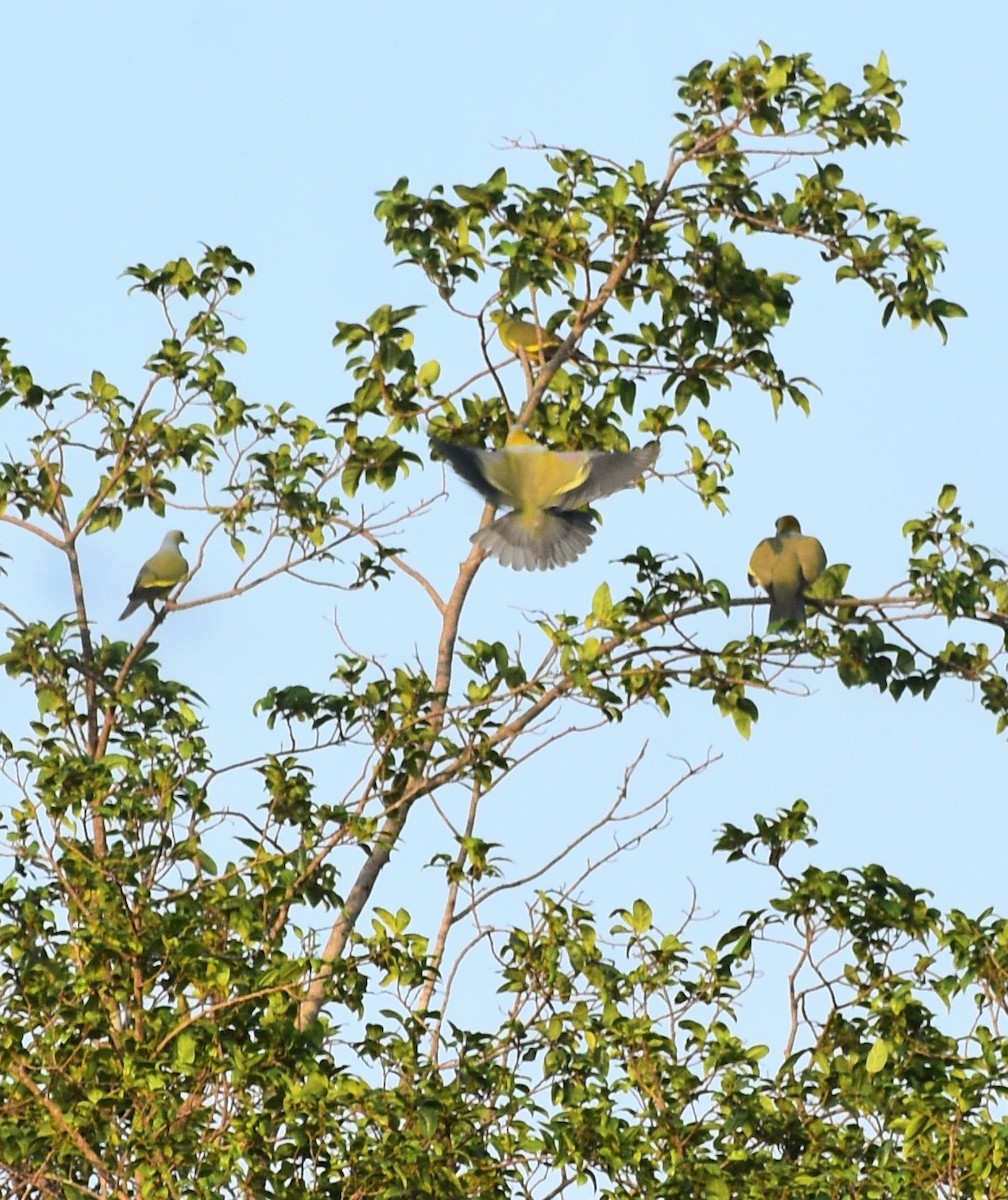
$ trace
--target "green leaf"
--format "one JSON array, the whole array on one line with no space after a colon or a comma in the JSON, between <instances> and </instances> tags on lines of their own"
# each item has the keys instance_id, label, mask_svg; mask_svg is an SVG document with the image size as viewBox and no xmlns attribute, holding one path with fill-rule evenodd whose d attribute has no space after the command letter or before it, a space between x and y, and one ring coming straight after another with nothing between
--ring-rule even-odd
<instances>
[{"instance_id":1,"label":"green leaf","mask_svg":"<svg viewBox=\"0 0 1008 1200\"><path fill-rule=\"evenodd\" d=\"M866 1059L866 1070L869 1075L874 1075L878 1073L885 1067L889 1054L889 1046L885 1039L880 1037L874 1043Z\"/></svg>"},{"instance_id":2,"label":"green leaf","mask_svg":"<svg viewBox=\"0 0 1008 1200\"><path fill-rule=\"evenodd\" d=\"M603 582L596 590L593 596L591 612L593 617L598 624L606 624L611 617L613 606L611 590L608 583Z\"/></svg>"},{"instance_id":3,"label":"green leaf","mask_svg":"<svg viewBox=\"0 0 1008 1200\"><path fill-rule=\"evenodd\" d=\"M641 898L634 901L631 916L631 925L635 933L642 934L651 929L653 922L653 912L649 905Z\"/></svg>"},{"instance_id":4,"label":"green leaf","mask_svg":"<svg viewBox=\"0 0 1008 1200\"><path fill-rule=\"evenodd\" d=\"M948 511L954 506L957 496L957 488L951 484L945 484L940 492L937 504L939 509L944 512Z\"/></svg>"},{"instance_id":5,"label":"green leaf","mask_svg":"<svg viewBox=\"0 0 1008 1200\"><path fill-rule=\"evenodd\" d=\"M424 388L429 388L439 379L441 371L440 363L434 360L429 360L421 365L417 374L417 380L419 385Z\"/></svg>"},{"instance_id":6,"label":"green leaf","mask_svg":"<svg viewBox=\"0 0 1008 1200\"><path fill-rule=\"evenodd\" d=\"M183 1067L190 1067L195 1063L196 1041L191 1031L185 1030L175 1040L175 1059L178 1066Z\"/></svg>"}]
</instances>

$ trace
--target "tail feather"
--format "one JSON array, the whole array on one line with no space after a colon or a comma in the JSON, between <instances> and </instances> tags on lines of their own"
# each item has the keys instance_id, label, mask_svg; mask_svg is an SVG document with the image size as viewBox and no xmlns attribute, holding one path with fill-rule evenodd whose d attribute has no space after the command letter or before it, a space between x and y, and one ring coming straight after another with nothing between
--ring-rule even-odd
<instances>
[{"instance_id":1,"label":"tail feather","mask_svg":"<svg viewBox=\"0 0 1008 1200\"><path fill-rule=\"evenodd\" d=\"M506 514L472 536L472 542L506 566L516 570L547 570L573 563L589 546L595 531L594 522L586 512L546 510L533 529L522 523L519 513Z\"/></svg>"},{"instance_id":2,"label":"tail feather","mask_svg":"<svg viewBox=\"0 0 1008 1200\"><path fill-rule=\"evenodd\" d=\"M144 604L148 606L152 614L156 612L154 600L166 598L170 592L173 585L162 587L149 587L141 589L135 588L128 598L128 604L118 619L123 621Z\"/></svg>"},{"instance_id":3,"label":"tail feather","mask_svg":"<svg viewBox=\"0 0 1008 1200\"><path fill-rule=\"evenodd\" d=\"M788 590L779 596L772 587L769 593L770 603L768 625L768 631L781 623L791 621L800 624L805 624L805 607L804 600L801 590L795 592Z\"/></svg>"}]
</instances>

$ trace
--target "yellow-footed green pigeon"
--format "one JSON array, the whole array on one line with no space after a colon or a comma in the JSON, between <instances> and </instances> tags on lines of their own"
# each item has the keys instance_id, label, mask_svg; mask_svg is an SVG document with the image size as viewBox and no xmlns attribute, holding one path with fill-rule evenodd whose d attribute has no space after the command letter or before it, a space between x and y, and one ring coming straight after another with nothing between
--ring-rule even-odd
<instances>
[{"instance_id":1,"label":"yellow-footed green pigeon","mask_svg":"<svg viewBox=\"0 0 1008 1200\"><path fill-rule=\"evenodd\" d=\"M784 515L777 520L775 536L763 539L754 550L749 565L749 583L754 586L758 584L766 590L770 599L768 630L786 621L803 623L805 619L804 591L826 569L826 554L818 539L802 534L799 521L792 515Z\"/></svg>"},{"instance_id":2,"label":"yellow-footed green pigeon","mask_svg":"<svg viewBox=\"0 0 1008 1200\"><path fill-rule=\"evenodd\" d=\"M497 325L501 343L514 354L525 353L529 359L538 365L550 359L565 339L566 335L558 336L538 327L533 323L511 315L501 310L496 310L490 314L490 319ZM574 359L582 364L595 365L584 354L575 349L571 354Z\"/></svg>"},{"instance_id":3,"label":"yellow-footed green pigeon","mask_svg":"<svg viewBox=\"0 0 1008 1200\"><path fill-rule=\"evenodd\" d=\"M188 564L178 548L186 539L182 531L174 530L167 533L158 551L142 565L137 576L126 606L119 619L124 620L145 602L154 613L154 600L165 598L188 573Z\"/></svg>"},{"instance_id":4,"label":"yellow-footed green pigeon","mask_svg":"<svg viewBox=\"0 0 1008 1200\"><path fill-rule=\"evenodd\" d=\"M491 504L511 510L471 536L471 541L506 566L519 570L546 570L572 563L585 551L595 532L592 516L582 508L635 482L657 459L659 448L657 441L630 451L590 451L556 452L535 443L523 429L517 428L510 433L503 449L491 450L460 445L432 437L432 444L453 469Z\"/></svg>"}]
</instances>

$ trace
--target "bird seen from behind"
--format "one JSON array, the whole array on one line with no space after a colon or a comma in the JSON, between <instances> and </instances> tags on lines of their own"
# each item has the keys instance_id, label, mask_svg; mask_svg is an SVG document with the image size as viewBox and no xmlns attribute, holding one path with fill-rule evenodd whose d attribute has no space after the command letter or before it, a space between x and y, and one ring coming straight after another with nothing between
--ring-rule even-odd
<instances>
[{"instance_id":1,"label":"bird seen from behind","mask_svg":"<svg viewBox=\"0 0 1008 1200\"><path fill-rule=\"evenodd\" d=\"M512 509L472 535L470 541L505 565L517 570L544 570L571 564L586 550L596 530L591 514L578 510L637 481L656 461L659 449L657 441L630 451L583 451L557 452L537 444L523 429L517 428L510 433L503 448L495 450L460 445L432 437L432 445L454 470L492 505Z\"/></svg>"},{"instance_id":2,"label":"bird seen from behind","mask_svg":"<svg viewBox=\"0 0 1008 1200\"><path fill-rule=\"evenodd\" d=\"M805 591L822 573L826 566L826 554L818 539L803 534L798 520L791 514L777 519L775 536L760 540L751 557L748 576L751 586L761 585L770 597L768 632L786 622L805 623Z\"/></svg>"}]
</instances>

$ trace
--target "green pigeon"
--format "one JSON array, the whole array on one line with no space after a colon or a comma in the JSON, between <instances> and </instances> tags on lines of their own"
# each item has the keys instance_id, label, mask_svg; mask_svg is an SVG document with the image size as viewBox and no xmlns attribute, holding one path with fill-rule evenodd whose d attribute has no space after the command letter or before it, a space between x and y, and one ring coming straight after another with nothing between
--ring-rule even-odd
<instances>
[{"instance_id":1,"label":"green pigeon","mask_svg":"<svg viewBox=\"0 0 1008 1200\"><path fill-rule=\"evenodd\" d=\"M518 356L522 351L532 360L545 362L550 359L565 339L540 328L535 324L513 316L501 310L496 310L490 314L490 319L497 325L500 339L505 348ZM583 364L594 365L591 360L579 351L574 349L571 356L577 361Z\"/></svg>"},{"instance_id":2,"label":"green pigeon","mask_svg":"<svg viewBox=\"0 0 1008 1200\"><path fill-rule=\"evenodd\" d=\"M777 520L775 536L763 539L754 550L750 561L748 578L751 585L761 585L770 596L768 630L772 630L783 621L805 622L804 590L821 575L826 565L826 554L821 544L816 538L802 534L799 521L793 515L784 515Z\"/></svg>"},{"instance_id":3,"label":"green pigeon","mask_svg":"<svg viewBox=\"0 0 1008 1200\"><path fill-rule=\"evenodd\" d=\"M630 451L591 451L555 452L535 443L522 428L510 432L503 449L489 450L454 444L432 437L432 444L453 469L491 504L512 510L473 534L470 541L505 565L517 570L546 570L572 563L586 550L596 530L590 513L578 510L635 482L657 459L659 448L657 441Z\"/></svg>"},{"instance_id":4,"label":"green pigeon","mask_svg":"<svg viewBox=\"0 0 1008 1200\"><path fill-rule=\"evenodd\" d=\"M145 602L154 613L154 600L165 598L188 573L188 564L178 548L186 539L182 531L174 530L167 533L158 551L143 564L137 576L126 606L119 619L124 620Z\"/></svg>"}]
</instances>

